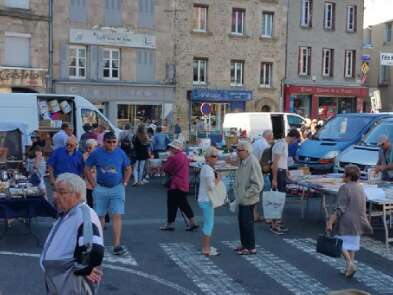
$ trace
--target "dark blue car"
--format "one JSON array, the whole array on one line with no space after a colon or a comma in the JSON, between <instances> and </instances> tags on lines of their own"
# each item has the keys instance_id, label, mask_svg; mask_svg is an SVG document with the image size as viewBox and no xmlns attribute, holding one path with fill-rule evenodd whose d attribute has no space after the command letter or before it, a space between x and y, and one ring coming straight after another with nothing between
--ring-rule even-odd
<instances>
[{"instance_id":1,"label":"dark blue car","mask_svg":"<svg viewBox=\"0 0 393 295\"><path fill-rule=\"evenodd\" d=\"M305 141L299 148L296 154L295 161L297 165L306 166L310 167L312 170L322 172L329 172L333 171L334 163L336 158L341 151L360 140L363 135L378 121L384 118L393 117L393 114L383 113L376 114L366 113L348 113L344 114L339 114L327 121L324 126L312 138Z\"/></svg>"}]
</instances>

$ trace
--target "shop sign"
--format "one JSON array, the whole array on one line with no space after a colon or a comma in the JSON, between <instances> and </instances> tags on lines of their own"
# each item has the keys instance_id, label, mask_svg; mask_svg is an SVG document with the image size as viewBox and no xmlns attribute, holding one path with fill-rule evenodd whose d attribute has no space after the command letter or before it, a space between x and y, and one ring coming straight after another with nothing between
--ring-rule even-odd
<instances>
[{"instance_id":1,"label":"shop sign","mask_svg":"<svg viewBox=\"0 0 393 295\"><path fill-rule=\"evenodd\" d=\"M130 32L124 32L113 30L96 30L74 29L70 29L69 37L70 43L81 44L106 45L120 47L143 48L152 49L156 49L156 37L152 35L142 34L137 34Z\"/></svg>"},{"instance_id":2,"label":"shop sign","mask_svg":"<svg viewBox=\"0 0 393 295\"><path fill-rule=\"evenodd\" d=\"M380 53L380 64L386 66L393 66L393 53Z\"/></svg>"},{"instance_id":3,"label":"shop sign","mask_svg":"<svg viewBox=\"0 0 393 295\"><path fill-rule=\"evenodd\" d=\"M191 99L194 101L207 101L211 102L244 101L248 101L252 99L252 91L244 90L226 90L206 89L199 88L197 89L193 89L191 95Z\"/></svg>"},{"instance_id":4,"label":"shop sign","mask_svg":"<svg viewBox=\"0 0 393 295\"><path fill-rule=\"evenodd\" d=\"M28 69L20 68L0 67L0 86L6 86L13 87L11 86L24 87L42 87L44 84L44 79L46 74L46 70L42 69Z\"/></svg>"},{"instance_id":5,"label":"shop sign","mask_svg":"<svg viewBox=\"0 0 393 295\"><path fill-rule=\"evenodd\" d=\"M367 88L363 87L327 87L305 86L287 86L287 89L288 93L306 94L315 95L322 95L345 96L367 96L367 92L366 94Z\"/></svg>"}]
</instances>

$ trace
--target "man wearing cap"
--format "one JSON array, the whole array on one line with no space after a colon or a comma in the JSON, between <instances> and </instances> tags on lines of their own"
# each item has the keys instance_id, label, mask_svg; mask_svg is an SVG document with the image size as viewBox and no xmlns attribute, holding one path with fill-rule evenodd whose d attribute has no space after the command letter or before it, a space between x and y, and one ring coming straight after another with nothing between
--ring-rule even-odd
<instances>
[{"instance_id":1,"label":"man wearing cap","mask_svg":"<svg viewBox=\"0 0 393 295\"><path fill-rule=\"evenodd\" d=\"M86 162L85 173L88 181L93 188L94 209L99 217L103 228L105 224L105 216L108 212L112 214L113 228L113 254L121 256L126 253L126 250L120 243L122 222L121 224L121 217L124 213L125 193L125 188L128 184L131 173L130 163L128 157L121 148L117 146L117 138L113 132L105 132L103 139L103 146L98 148L92 152ZM97 179L93 178L92 167L96 167Z\"/></svg>"},{"instance_id":2,"label":"man wearing cap","mask_svg":"<svg viewBox=\"0 0 393 295\"><path fill-rule=\"evenodd\" d=\"M390 142L388 137L385 135L381 135L378 140L378 145L380 148L379 152L377 165L375 168L375 172L376 174L380 172L382 172L382 179L385 180L393 180L393 165L392 161L393 159L392 150L392 146Z\"/></svg>"}]
</instances>

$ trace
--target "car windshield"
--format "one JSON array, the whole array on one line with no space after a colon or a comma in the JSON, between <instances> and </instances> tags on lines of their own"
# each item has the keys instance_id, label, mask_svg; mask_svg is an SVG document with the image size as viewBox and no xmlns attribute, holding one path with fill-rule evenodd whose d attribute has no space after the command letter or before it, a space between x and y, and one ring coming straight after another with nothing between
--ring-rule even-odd
<instances>
[{"instance_id":1,"label":"car windshield","mask_svg":"<svg viewBox=\"0 0 393 295\"><path fill-rule=\"evenodd\" d=\"M382 122L376 126L369 132L367 134L360 144L362 145L371 146L377 146L377 144L378 140L381 135L386 135L389 139L390 142L393 142L393 122Z\"/></svg>"},{"instance_id":2,"label":"car windshield","mask_svg":"<svg viewBox=\"0 0 393 295\"><path fill-rule=\"evenodd\" d=\"M338 116L328 121L324 127L318 131L314 137L314 139L320 140L337 141L349 141L355 138L364 127L369 124L373 117L363 116Z\"/></svg>"}]
</instances>

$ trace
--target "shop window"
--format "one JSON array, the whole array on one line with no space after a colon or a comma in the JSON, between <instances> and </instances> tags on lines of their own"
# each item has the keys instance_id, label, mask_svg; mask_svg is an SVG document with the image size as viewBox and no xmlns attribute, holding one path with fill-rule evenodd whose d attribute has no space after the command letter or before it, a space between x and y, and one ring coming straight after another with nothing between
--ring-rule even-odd
<instances>
[{"instance_id":1,"label":"shop window","mask_svg":"<svg viewBox=\"0 0 393 295\"><path fill-rule=\"evenodd\" d=\"M261 36L264 38L272 38L273 34L273 28L274 12L272 12L264 11L262 14L262 32Z\"/></svg>"},{"instance_id":2,"label":"shop window","mask_svg":"<svg viewBox=\"0 0 393 295\"><path fill-rule=\"evenodd\" d=\"M355 77L355 73L356 55L356 51L354 50L346 50L345 53L345 66L344 77L347 78L353 78Z\"/></svg>"},{"instance_id":3,"label":"shop window","mask_svg":"<svg viewBox=\"0 0 393 295\"><path fill-rule=\"evenodd\" d=\"M118 104L117 125L120 128L124 128L125 124L130 123L135 127L140 124L145 123L149 120L156 122L162 122L162 105L146 105L124 104Z\"/></svg>"},{"instance_id":4,"label":"shop window","mask_svg":"<svg viewBox=\"0 0 393 295\"><path fill-rule=\"evenodd\" d=\"M357 26L357 6L353 5L349 5L351 6L347 6L347 19L346 28L347 32L356 32Z\"/></svg>"},{"instance_id":5,"label":"shop window","mask_svg":"<svg viewBox=\"0 0 393 295\"><path fill-rule=\"evenodd\" d=\"M224 117L227 112L232 112L232 109L229 104L225 103L210 103L211 112L209 116L204 116L201 112L201 107L204 102L193 102L192 105L191 130L193 135L197 137L206 137L206 132L217 131L221 130Z\"/></svg>"},{"instance_id":6,"label":"shop window","mask_svg":"<svg viewBox=\"0 0 393 295\"><path fill-rule=\"evenodd\" d=\"M308 119L311 115L311 95L299 95L295 96L291 96L291 105L293 100L293 109L291 106L291 111L292 111L303 117L308 117Z\"/></svg>"},{"instance_id":7,"label":"shop window","mask_svg":"<svg viewBox=\"0 0 393 295\"><path fill-rule=\"evenodd\" d=\"M244 61L231 61L231 67L230 71L231 79L231 86L243 86L244 82Z\"/></svg>"},{"instance_id":8,"label":"shop window","mask_svg":"<svg viewBox=\"0 0 393 295\"><path fill-rule=\"evenodd\" d=\"M6 66L23 67L30 67L30 47L31 39L30 35L26 34L14 33L10 33L6 32L4 42L4 63Z\"/></svg>"},{"instance_id":9,"label":"shop window","mask_svg":"<svg viewBox=\"0 0 393 295\"><path fill-rule=\"evenodd\" d=\"M389 22L385 24L385 42L390 42L392 39L392 25L393 23L391 22Z\"/></svg>"},{"instance_id":10,"label":"shop window","mask_svg":"<svg viewBox=\"0 0 393 295\"><path fill-rule=\"evenodd\" d=\"M312 0L302 0L301 5L301 20L300 25L303 27L311 27L312 25Z\"/></svg>"},{"instance_id":11,"label":"shop window","mask_svg":"<svg viewBox=\"0 0 393 295\"><path fill-rule=\"evenodd\" d=\"M324 48L322 54L322 76L325 77L333 77L334 51L333 49L328 49Z\"/></svg>"},{"instance_id":12,"label":"shop window","mask_svg":"<svg viewBox=\"0 0 393 295\"><path fill-rule=\"evenodd\" d=\"M70 46L68 50L68 57L69 61L68 66L69 78L80 79L84 79L86 78L87 66L86 59L87 61L86 47L84 46Z\"/></svg>"},{"instance_id":13,"label":"shop window","mask_svg":"<svg viewBox=\"0 0 393 295\"><path fill-rule=\"evenodd\" d=\"M4 4L5 4L6 7L14 8L29 9L29 0L5 0Z\"/></svg>"},{"instance_id":14,"label":"shop window","mask_svg":"<svg viewBox=\"0 0 393 295\"><path fill-rule=\"evenodd\" d=\"M206 59L202 59L194 58L193 63L193 84L200 85L205 85L207 82L207 70L208 60Z\"/></svg>"},{"instance_id":15,"label":"shop window","mask_svg":"<svg viewBox=\"0 0 393 295\"><path fill-rule=\"evenodd\" d=\"M103 77L104 79L115 80L119 80L120 66L120 53L119 49L114 49L107 48L103 49Z\"/></svg>"},{"instance_id":16,"label":"shop window","mask_svg":"<svg viewBox=\"0 0 393 295\"><path fill-rule=\"evenodd\" d=\"M311 71L311 47L300 47L299 50L298 69L299 76L309 76Z\"/></svg>"},{"instance_id":17,"label":"shop window","mask_svg":"<svg viewBox=\"0 0 393 295\"><path fill-rule=\"evenodd\" d=\"M335 3L329 2L325 2L324 7L324 29L327 30L334 30L335 22Z\"/></svg>"},{"instance_id":18,"label":"shop window","mask_svg":"<svg viewBox=\"0 0 393 295\"><path fill-rule=\"evenodd\" d=\"M273 64L271 63L262 62L261 65L260 82L260 86L265 88L269 88L272 87L272 70Z\"/></svg>"},{"instance_id":19,"label":"shop window","mask_svg":"<svg viewBox=\"0 0 393 295\"><path fill-rule=\"evenodd\" d=\"M193 31L198 32L207 32L207 21L208 11L208 7L203 5L194 5L193 8Z\"/></svg>"},{"instance_id":20,"label":"shop window","mask_svg":"<svg viewBox=\"0 0 393 295\"><path fill-rule=\"evenodd\" d=\"M245 9L235 8L233 8L232 13L232 33L234 34L243 35L245 32Z\"/></svg>"}]
</instances>

